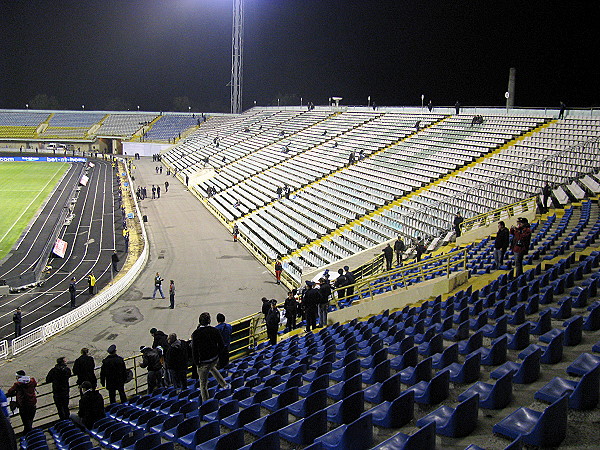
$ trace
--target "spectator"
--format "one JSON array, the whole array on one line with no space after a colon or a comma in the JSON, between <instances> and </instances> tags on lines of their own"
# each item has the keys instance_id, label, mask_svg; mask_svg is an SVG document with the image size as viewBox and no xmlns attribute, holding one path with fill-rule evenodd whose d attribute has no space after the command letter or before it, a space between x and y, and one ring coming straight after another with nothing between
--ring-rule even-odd
<instances>
[{"instance_id":1,"label":"spectator","mask_svg":"<svg viewBox=\"0 0 600 450\"><path fill-rule=\"evenodd\" d=\"M509 231L506 227L504 221L498 221L498 231L496 236L494 240L494 254L495 266L496 270L500 269L503 262L504 255L508 247L509 243Z\"/></svg>"},{"instance_id":2,"label":"spectator","mask_svg":"<svg viewBox=\"0 0 600 450\"><path fill-rule=\"evenodd\" d=\"M564 114L566 110L566 106L564 102L561 101L560 104L560 109L558 119L560 119L564 118Z\"/></svg>"},{"instance_id":3,"label":"spectator","mask_svg":"<svg viewBox=\"0 0 600 450\"><path fill-rule=\"evenodd\" d=\"M150 329L150 333L153 337L153 341L152 348L156 349L156 348L160 346L165 352L169 345L168 342L168 336L163 332L153 327L153 328Z\"/></svg>"},{"instance_id":4,"label":"spectator","mask_svg":"<svg viewBox=\"0 0 600 450\"><path fill-rule=\"evenodd\" d=\"M48 372L46 379L46 383L52 383L53 398L60 419L64 420L69 418L69 379L72 375L69 367L67 366L65 357L59 357L57 360L57 364Z\"/></svg>"},{"instance_id":5,"label":"spectator","mask_svg":"<svg viewBox=\"0 0 600 450\"><path fill-rule=\"evenodd\" d=\"M102 396L93 386L89 381L84 381L81 385L82 394L79 403L78 415L71 414L70 419L79 424L91 430L95 422L105 417L104 400Z\"/></svg>"},{"instance_id":6,"label":"spectator","mask_svg":"<svg viewBox=\"0 0 600 450\"><path fill-rule=\"evenodd\" d=\"M348 270L350 269L348 265L344 266L344 274L346 278L346 296L349 297L353 296L354 292L354 285L356 281L354 276L352 272Z\"/></svg>"},{"instance_id":7,"label":"spectator","mask_svg":"<svg viewBox=\"0 0 600 450\"><path fill-rule=\"evenodd\" d=\"M176 333L171 333L168 338L169 346L165 353L165 366L168 367L169 375L169 379L175 388L180 389L185 389L187 386L188 353L187 342L177 339Z\"/></svg>"},{"instance_id":8,"label":"spectator","mask_svg":"<svg viewBox=\"0 0 600 450\"><path fill-rule=\"evenodd\" d=\"M223 378L221 374L216 367L218 363L219 356L223 349L223 341L221 335L217 329L210 326L210 314L204 311L199 317L199 324L196 330L192 334L192 352L194 363L198 369L199 385L202 401L203 403L209 399L209 393L207 388L209 372L211 373L222 388L229 388L229 386Z\"/></svg>"},{"instance_id":9,"label":"spectator","mask_svg":"<svg viewBox=\"0 0 600 450\"><path fill-rule=\"evenodd\" d=\"M163 385L162 373L163 367L161 360L161 354L157 348L150 348L145 346L141 346L140 351L142 354L142 361L140 365L141 368L147 368L147 394L150 395L153 393L154 389Z\"/></svg>"},{"instance_id":10,"label":"spectator","mask_svg":"<svg viewBox=\"0 0 600 450\"><path fill-rule=\"evenodd\" d=\"M398 235L397 239L394 243L394 250L396 254L397 265L401 265L403 252L405 251L405 245L403 240L402 240L400 235Z\"/></svg>"},{"instance_id":11,"label":"spectator","mask_svg":"<svg viewBox=\"0 0 600 450\"><path fill-rule=\"evenodd\" d=\"M127 372L124 359L116 354L116 345L113 344L107 349L108 355L102 362L100 373L100 377L101 385L106 387L108 391L110 403L116 403L116 393L118 390L121 403L125 403L127 400L124 387L127 377Z\"/></svg>"},{"instance_id":12,"label":"spectator","mask_svg":"<svg viewBox=\"0 0 600 450\"><path fill-rule=\"evenodd\" d=\"M232 325L225 323L225 317L222 313L218 313L216 317L217 321L216 329L218 329L221 334L224 346L222 351L219 357L218 369L226 368L229 363L229 352L231 340L232 330Z\"/></svg>"},{"instance_id":13,"label":"spectator","mask_svg":"<svg viewBox=\"0 0 600 450\"><path fill-rule=\"evenodd\" d=\"M90 382L93 389L96 389L97 383L97 379L94 371L95 367L95 362L93 357L89 356L89 352L88 348L81 348L81 356L76 359L74 363L73 369L73 373L77 378L77 384L80 388L80 394L83 394L82 387L82 383L86 381Z\"/></svg>"},{"instance_id":14,"label":"spectator","mask_svg":"<svg viewBox=\"0 0 600 450\"><path fill-rule=\"evenodd\" d=\"M416 262L420 262L422 258L422 256L427 250L425 246L421 237L419 237L416 244L415 248L416 252Z\"/></svg>"},{"instance_id":15,"label":"spectator","mask_svg":"<svg viewBox=\"0 0 600 450\"><path fill-rule=\"evenodd\" d=\"M238 238L239 230L239 228L237 224L234 224L232 229L232 233L234 242L237 242Z\"/></svg>"},{"instance_id":16,"label":"spectator","mask_svg":"<svg viewBox=\"0 0 600 450\"><path fill-rule=\"evenodd\" d=\"M461 215L461 213L457 212L453 221L453 226L455 233L455 235L457 238L461 236L461 229L460 225L463 223L464 219Z\"/></svg>"},{"instance_id":17,"label":"spectator","mask_svg":"<svg viewBox=\"0 0 600 450\"><path fill-rule=\"evenodd\" d=\"M0 414L0 441L4 446L5 450L17 450L18 448L15 434L10 422L9 419L2 414Z\"/></svg>"},{"instance_id":18,"label":"spectator","mask_svg":"<svg viewBox=\"0 0 600 450\"><path fill-rule=\"evenodd\" d=\"M17 307L14 314L13 313L14 330L15 338L19 337L22 333L22 319L21 308Z\"/></svg>"},{"instance_id":19,"label":"spectator","mask_svg":"<svg viewBox=\"0 0 600 450\"><path fill-rule=\"evenodd\" d=\"M542 189L542 193L543 201L542 199L543 205L543 207L541 212L544 214L548 212L549 208L548 207L548 200L550 199L551 195L551 188L547 181L545 183Z\"/></svg>"},{"instance_id":20,"label":"spectator","mask_svg":"<svg viewBox=\"0 0 600 450\"><path fill-rule=\"evenodd\" d=\"M317 306L321 300L321 296L319 292L315 287L315 283L309 280L305 282L307 287L305 290L302 297L302 303L304 307L305 311L306 327L306 332L310 332L312 326L312 329L316 329L316 324Z\"/></svg>"},{"instance_id":21,"label":"spectator","mask_svg":"<svg viewBox=\"0 0 600 450\"><path fill-rule=\"evenodd\" d=\"M281 260L278 258L275 263L274 267L276 279L277 280L276 283L277 284L279 285L281 280L281 275L283 268Z\"/></svg>"},{"instance_id":22,"label":"spectator","mask_svg":"<svg viewBox=\"0 0 600 450\"><path fill-rule=\"evenodd\" d=\"M279 327L280 317L280 313L277 307L277 301L274 299L270 299L270 308L265 321L266 321L267 337L268 335L270 345L277 345L277 335Z\"/></svg>"},{"instance_id":23,"label":"spectator","mask_svg":"<svg viewBox=\"0 0 600 450\"><path fill-rule=\"evenodd\" d=\"M289 291L286 299L284 303L284 307L286 319L286 325L285 332L289 332L296 328L296 317L298 313L298 307L296 299L292 291Z\"/></svg>"},{"instance_id":24,"label":"spectator","mask_svg":"<svg viewBox=\"0 0 600 450\"><path fill-rule=\"evenodd\" d=\"M327 316L330 298L332 290L328 280L324 278L319 278L319 292L321 298L318 307L319 326L323 327L327 325Z\"/></svg>"},{"instance_id":25,"label":"spectator","mask_svg":"<svg viewBox=\"0 0 600 450\"><path fill-rule=\"evenodd\" d=\"M0 410L5 417L8 418L10 417L10 413L9 408L8 409L9 404L8 400L3 390L0 387Z\"/></svg>"},{"instance_id":26,"label":"spectator","mask_svg":"<svg viewBox=\"0 0 600 450\"><path fill-rule=\"evenodd\" d=\"M36 389L37 383L34 377L27 376L23 370L16 371L16 381L6 394L9 397L16 396L16 402L23 425L25 434L31 431L36 411L36 402L37 404Z\"/></svg>"},{"instance_id":27,"label":"spectator","mask_svg":"<svg viewBox=\"0 0 600 450\"><path fill-rule=\"evenodd\" d=\"M457 100L455 104L455 110L457 115L460 114L460 110L461 106L458 100Z\"/></svg>"},{"instance_id":28,"label":"spectator","mask_svg":"<svg viewBox=\"0 0 600 450\"><path fill-rule=\"evenodd\" d=\"M269 300L265 297L264 296L261 300L262 302L261 311L264 316L265 322L268 313L271 307L270 304Z\"/></svg>"},{"instance_id":29,"label":"spectator","mask_svg":"<svg viewBox=\"0 0 600 450\"><path fill-rule=\"evenodd\" d=\"M386 265L386 271L388 271L392 269L393 259L393 250L390 244L388 242L387 246L381 251L383 252Z\"/></svg>"},{"instance_id":30,"label":"spectator","mask_svg":"<svg viewBox=\"0 0 600 450\"><path fill-rule=\"evenodd\" d=\"M343 269L338 269L338 277L335 279L334 284L334 288L336 289L337 295L338 300L345 299L346 295L346 291L345 287L347 284L347 279L344 273Z\"/></svg>"},{"instance_id":31,"label":"spectator","mask_svg":"<svg viewBox=\"0 0 600 450\"><path fill-rule=\"evenodd\" d=\"M427 107L430 113L431 111L432 113L433 107L433 105L431 100L430 100L427 105Z\"/></svg>"},{"instance_id":32,"label":"spectator","mask_svg":"<svg viewBox=\"0 0 600 450\"><path fill-rule=\"evenodd\" d=\"M160 276L159 272L157 272L155 277L154 278L154 290L152 295L152 299L155 299L156 292L158 291L163 299L165 298L162 288L162 281L164 281L164 279Z\"/></svg>"},{"instance_id":33,"label":"spectator","mask_svg":"<svg viewBox=\"0 0 600 450\"><path fill-rule=\"evenodd\" d=\"M523 273L523 258L528 253L531 237L531 233L530 226L526 218L518 218L516 227L511 227L510 232L512 236L512 243L511 248L515 256L515 278Z\"/></svg>"}]
</instances>

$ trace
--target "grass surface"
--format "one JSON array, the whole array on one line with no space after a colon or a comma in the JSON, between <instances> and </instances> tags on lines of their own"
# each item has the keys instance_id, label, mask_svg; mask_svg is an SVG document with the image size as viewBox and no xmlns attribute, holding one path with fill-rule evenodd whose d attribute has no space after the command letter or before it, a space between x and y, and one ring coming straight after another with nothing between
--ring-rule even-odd
<instances>
[{"instance_id":1,"label":"grass surface","mask_svg":"<svg viewBox=\"0 0 600 450\"><path fill-rule=\"evenodd\" d=\"M0 162L0 261L11 250L25 229L68 168L69 164L54 162L50 163L36 162Z\"/></svg>"}]
</instances>

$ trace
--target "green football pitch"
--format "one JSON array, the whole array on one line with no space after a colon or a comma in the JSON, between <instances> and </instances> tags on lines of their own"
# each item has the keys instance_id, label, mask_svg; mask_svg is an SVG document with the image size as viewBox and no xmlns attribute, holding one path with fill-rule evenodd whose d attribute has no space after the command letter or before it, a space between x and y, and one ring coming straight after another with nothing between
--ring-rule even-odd
<instances>
[{"instance_id":1,"label":"green football pitch","mask_svg":"<svg viewBox=\"0 0 600 450\"><path fill-rule=\"evenodd\" d=\"M53 162L49 163L35 162L0 162L0 261L11 250L27 226L34 217L65 172L70 167L68 163Z\"/></svg>"}]
</instances>

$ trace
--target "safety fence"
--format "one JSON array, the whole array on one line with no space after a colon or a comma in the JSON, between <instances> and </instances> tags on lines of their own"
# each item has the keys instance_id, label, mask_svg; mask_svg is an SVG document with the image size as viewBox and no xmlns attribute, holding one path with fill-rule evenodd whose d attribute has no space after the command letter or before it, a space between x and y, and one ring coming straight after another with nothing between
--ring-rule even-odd
<instances>
[{"instance_id":1,"label":"safety fence","mask_svg":"<svg viewBox=\"0 0 600 450\"><path fill-rule=\"evenodd\" d=\"M39 343L44 342L49 338L86 319L122 293L131 285L145 266L149 253L145 228L141 225L141 229L142 233L143 249L140 255L130 269L120 278L107 288L100 293L96 295L90 300L66 314L16 338L11 341L11 349L12 355L16 355L33 346ZM0 357L7 357L9 353L8 348L8 342L5 340L0 342ZM138 220L142 225L141 214L138 205L134 203ZM130 173L127 169L128 187L132 186Z\"/></svg>"}]
</instances>

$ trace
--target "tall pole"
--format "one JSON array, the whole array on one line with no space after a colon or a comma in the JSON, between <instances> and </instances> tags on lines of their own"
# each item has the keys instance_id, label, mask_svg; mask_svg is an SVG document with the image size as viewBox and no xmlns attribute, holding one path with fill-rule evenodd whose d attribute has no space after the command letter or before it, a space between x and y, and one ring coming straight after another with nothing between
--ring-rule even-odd
<instances>
[{"instance_id":1,"label":"tall pole","mask_svg":"<svg viewBox=\"0 0 600 450\"><path fill-rule=\"evenodd\" d=\"M232 60L231 79L230 83L231 89L231 113L237 114L241 113L242 105L242 78L243 56L243 0L233 0L233 16L232 39Z\"/></svg>"}]
</instances>

